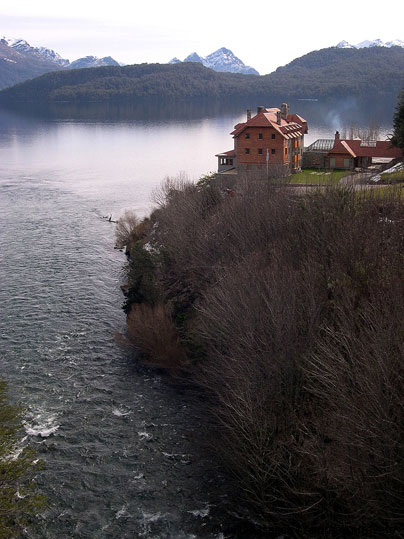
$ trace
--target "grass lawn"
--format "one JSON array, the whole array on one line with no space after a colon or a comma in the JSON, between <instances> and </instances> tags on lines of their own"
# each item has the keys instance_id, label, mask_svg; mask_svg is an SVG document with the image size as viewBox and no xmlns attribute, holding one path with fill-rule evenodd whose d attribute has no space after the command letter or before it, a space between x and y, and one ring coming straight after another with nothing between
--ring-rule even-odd
<instances>
[{"instance_id":1,"label":"grass lawn","mask_svg":"<svg viewBox=\"0 0 404 539\"><path fill-rule=\"evenodd\" d=\"M401 183L394 185L389 185L376 187L372 189L369 189L366 195L369 199L369 197L376 199L376 200L391 201L393 202L404 198L404 190Z\"/></svg>"},{"instance_id":2,"label":"grass lawn","mask_svg":"<svg viewBox=\"0 0 404 539\"><path fill-rule=\"evenodd\" d=\"M382 183L391 183L391 182L395 183L400 182L404 182L404 171L403 169L390 173L382 173L381 175L381 179Z\"/></svg>"},{"instance_id":3,"label":"grass lawn","mask_svg":"<svg viewBox=\"0 0 404 539\"><path fill-rule=\"evenodd\" d=\"M302 172L294 174L284 180L286 184L287 183L309 185L334 185L338 184L340 179L345 176L349 175L349 171L345 170L323 171L316 169L304 169Z\"/></svg>"}]
</instances>

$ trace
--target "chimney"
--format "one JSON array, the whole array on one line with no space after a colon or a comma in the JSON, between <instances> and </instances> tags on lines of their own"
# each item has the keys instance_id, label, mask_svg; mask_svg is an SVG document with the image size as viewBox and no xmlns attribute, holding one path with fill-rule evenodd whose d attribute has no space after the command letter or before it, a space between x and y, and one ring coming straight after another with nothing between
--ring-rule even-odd
<instances>
[{"instance_id":1,"label":"chimney","mask_svg":"<svg viewBox=\"0 0 404 539\"><path fill-rule=\"evenodd\" d=\"M258 114L264 111L265 109L265 107L261 106L260 105L257 109L257 114Z\"/></svg>"},{"instance_id":2,"label":"chimney","mask_svg":"<svg viewBox=\"0 0 404 539\"><path fill-rule=\"evenodd\" d=\"M280 125L281 125L281 111L277 111L276 116L277 114L277 124Z\"/></svg>"},{"instance_id":3,"label":"chimney","mask_svg":"<svg viewBox=\"0 0 404 539\"><path fill-rule=\"evenodd\" d=\"M339 131L336 131L335 136L336 141L338 139L340 139L340 135Z\"/></svg>"},{"instance_id":4,"label":"chimney","mask_svg":"<svg viewBox=\"0 0 404 539\"><path fill-rule=\"evenodd\" d=\"M281 114L282 118L286 120L289 113L289 105L285 103L282 103L281 108Z\"/></svg>"},{"instance_id":5,"label":"chimney","mask_svg":"<svg viewBox=\"0 0 404 539\"><path fill-rule=\"evenodd\" d=\"M249 109L247 109L247 123L250 119L251 121L251 110Z\"/></svg>"}]
</instances>

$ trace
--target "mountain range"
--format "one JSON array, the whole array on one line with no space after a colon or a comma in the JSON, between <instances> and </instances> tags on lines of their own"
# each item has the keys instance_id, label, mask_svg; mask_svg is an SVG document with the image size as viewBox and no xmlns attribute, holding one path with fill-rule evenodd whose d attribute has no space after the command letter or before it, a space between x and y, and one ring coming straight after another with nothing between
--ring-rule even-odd
<instances>
[{"instance_id":1,"label":"mountain range","mask_svg":"<svg viewBox=\"0 0 404 539\"><path fill-rule=\"evenodd\" d=\"M340 41L336 46L338 48L352 48L357 49L375 47L385 47L390 48L395 46L404 47L404 41L397 39L392 41L384 42L378 38L374 40L366 40L354 45L344 40Z\"/></svg>"},{"instance_id":2,"label":"mountain range","mask_svg":"<svg viewBox=\"0 0 404 539\"><path fill-rule=\"evenodd\" d=\"M104 58L98 58L94 56L87 56L71 62L67 59L62 58L58 53L51 49L44 47L33 47L26 40L0 37L0 89L51 71L66 69L72 69L103 66L108 65L120 65L114 59L109 56Z\"/></svg>"},{"instance_id":3,"label":"mountain range","mask_svg":"<svg viewBox=\"0 0 404 539\"><path fill-rule=\"evenodd\" d=\"M0 101L9 103L34 102L48 103L53 102L83 103L98 102L127 102L134 103L145 98L153 98L162 101L166 99L194 99L239 98L253 101L268 100L269 96L294 99L317 99L355 97L363 99L372 98L395 100L404 83L404 46L384 46L338 47L334 46L308 53L264 76L215 71L204 66L202 62L176 62L169 64L142 64L127 66L112 65L88 69L70 69L66 66L56 66L56 62L64 62L59 56L51 62L37 54L31 54L29 66L31 70L40 63L40 68L51 72L2 90L0 94ZM0 43L0 76L8 67L19 68L20 64L13 58L20 58L22 54L8 45ZM1 47L8 49L9 55L1 61ZM27 77L26 72L19 75Z\"/></svg>"},{"instance_id":4,"label":"mountain range","mask_svg":"<svg viewBox=\"0 0 404 539\"><path fill-rule=\"evenodd\" d=\"M124 66L104 66L93 69L56 70L0 91L0 103L53 103L57 102L74 103L137 103L144 99L154 98L161 102L168 99L241 99L252 102L285 99L321 99L350 97L395 100L404 83L404 47L390 47L341 48L333 47L314 51L294 60L270 74L262 76L215 71L204 66L199 62L182 62L171 64L143 64Z\"/></svg>"},{"instance_id":5,"label":"mountain range","mask_svg":"<svg viewBox=\"0 0 404 539\"><path fill-rule=\"evenodd\" d=\"M236 57L232 51L224 47L223 47L202 58L197 52L190 53L182 62L197 62L217 72L228 72L235 73L259 75L258 71L251 67L246 65L237 57ZM170 64L177 63L181 63L181 60L175 57L169 62Z\"/></svg>"}]
</instances>

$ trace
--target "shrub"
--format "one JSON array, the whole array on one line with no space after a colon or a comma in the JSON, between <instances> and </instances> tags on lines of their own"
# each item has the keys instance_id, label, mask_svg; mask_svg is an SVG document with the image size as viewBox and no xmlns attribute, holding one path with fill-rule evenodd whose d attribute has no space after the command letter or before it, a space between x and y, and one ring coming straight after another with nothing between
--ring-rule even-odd
<instances>
[{"instance_id":1,"label":"shrub","mask_svg":"<svg viewBox=\"0 0 404 539\"><path fill-rule=\"evenodd\" d=\"M159 304L152 306L144 304L134 304L128 316L127 325L127 335L130 342L141 351L144 361L151 366L166 369L173 372L185 367L186 363L186 358L184 350L181 344L178 331L165 305Z\"/></svg>"},{"instance_id":2,"label":"shrub","mask_svg":"<svg viewBox=\"0 0 404 539\"><path fill-rule=\"evenodd\" d=\"M140 221L139 220L134 212L127 210L117 223L115 232L116 240L116 247L121 248L125 247L130 248L145 235L147 229L148 221L147 219Z\"/></svg>"},{"instance_id":3,"label":"shrub","mask_svg":"<svg viewBox=\"0 0 404 539\"><path fill-rule=\"evenodd\" d=\"M200 358L187 367L209 397L215 448L236 481L243 505L253 511L253 519L267 529L285 529L300 537L390 537L404 527L403 497L404 411L403 334L404 302L404 203L392 191L387 199L368 191L357 192L341 187L300 195L290 188L262 182L240 183L234 197L222 196L209 187L199 189L184 181L167 183L160 195L159 208L155 213L152 241L160 254L156 276L162 287L161 301L152 307L134 307L128 325L135 328L134 338L158 365L173 364L178 368L187 363L173 319L181 320L181 330ZM174 313L160 303L177 304Z\"/></svg>"}]
</instances>

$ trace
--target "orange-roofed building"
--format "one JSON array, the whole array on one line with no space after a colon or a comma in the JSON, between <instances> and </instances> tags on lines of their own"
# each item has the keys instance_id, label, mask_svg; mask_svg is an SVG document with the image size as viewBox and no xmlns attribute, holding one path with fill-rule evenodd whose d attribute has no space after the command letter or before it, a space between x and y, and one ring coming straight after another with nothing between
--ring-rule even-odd
<instances>
[{"instance_id":1,"label":"orange-roofed building","mask_svg":"<svg viewBox=\"0 0 404 539\"><path fill-rule=\"evenodd\" d=\"M403 154L401 149L397 147L393 147L389 140L382 141L376 140L363 140L359 139L349 140L341 140L337 130L335 137L333 146L327 155L328 159L328 165L330 169L337 168L345 169L364 168L369 167L375 161L382 159L387 161L402 158Z\"/></svg>"},{"instance_id":2,"label":"orange-roofed building","mask_svg":"<svg viewBox=\"0 0 404 539\"><path fill-rule=\"evenodd\" d=\"M304 154L304 166L308 168L339 169L353 170L354 169L365 169L371 166L378 165L385 165L403 157L403 153L401 149L393 146L389 140L382 140L340 139L340 133L337 131L334 139L319 139L306 148Z\"/></svg>"},{"instance_id":3,"label":"orange-roofed building","mask_svg":"<svg viewBox=\"0 0 404 539\"><path fill-rule=\"evenodd\" d=\"M259 107L255 116L251 117L251 112L247 110L247 121L236 125L232 134L234 141L234 149L217 155L218 159L218 174L236 174L242 172L251 173L259 177L284 176L301 170L302 158L304 143L304 136L308 131L307 122L297 114L290 114L288 105L283 103L280 109Z\"/></svg>"}]
</instances>

